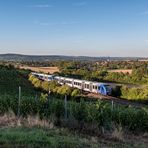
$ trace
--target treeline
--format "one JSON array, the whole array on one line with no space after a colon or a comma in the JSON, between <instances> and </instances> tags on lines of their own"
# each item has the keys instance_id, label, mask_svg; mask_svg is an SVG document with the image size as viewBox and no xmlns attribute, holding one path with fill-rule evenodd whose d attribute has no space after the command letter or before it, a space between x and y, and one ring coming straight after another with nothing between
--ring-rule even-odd
<instances>
[{"instance_id":1,"label":"treeline","mask_svg":"<svg viewBox=\"0 0 148 148\"><path fill-rule=\"evenodd\" d=\"M145 101L143 100L148 101L148 86L138 87L129 88L125 86L122 86L121 89L121 98L125 98L129 100L143 101Z\"/></svg>"},{"instance_id":2,"label":"treeline","mask_svg":"<svg viewBox=\"0 0 148 148\"><path fill-rule=\"evenodd\" d=\"M91 61L62 61L56 60L58 61L48 61L42 62L38 61L36 62L32 61L28 62L24 61L18 62L7 62L1 61L0 63L4 65L10 65L10 64L16 67L22 64L22 65L37 66L37 67L44 66L44 67L51 66L55 66L59 68L60 70L60 72L54 74L65 76L82 79L96 81L102 81L118 82L123 83L142 84L147 84L148 82L148 62L146 61L97 61L99 62ZM132 74L124 73L119 73L109 72L109 70L113 70L114 69L132 69Z\"/></svg>"},{"instance_id":3,"label":"treeline","mask_svg":"<svg viewBox=\"0 0 148 148\"><path fill-rule=\"evenodd\" d=\"M10 63L8 64L17 65L26 65L30 66L43 67L56 66L60 68L61 69L67 68L71 69L77 69L98 70L105 69L103 70L116 69L136 69L141 67L142 66L148 67L148 61L108 61L104 60L96 61L91 61L87 60L83 61L77 60L59 60L41 61L25 61L21 60L23 61L17 61L19 62L13 61L0 61L0 64L4 65Z\"/></svg>"},{"instance_id":4,"label":"treeline","mask_svg":"<svg viewBox=\"0 0 148 148\"><path fill-rule=\"evenodd\" d=\"M97 68L94 65L94 67L88 64L84 66L81 65L81 66L74 62L69 63L63 64L63 66L61 66L61 71L59 74L63 76L71 77L75 78L88 80L95 81L100 81L105 82L103 81L112 82L126 83L133 84L148 84L148 63L143 63L143 65L139 64L132 65L132 74L126 73L122 73L108 72L112 64L110 62L109 65L107 67L105 66ZM120 67L119 65L118 67Z\"/></svg>"},{"instance_id":5,"label":"treeline","mask_svg":"<svg viewBox=\"0 0 148 148\"><path fill-rule=\"evenodd\" d=\"M49 82L40 80L36 77L30 74L29 79L36 89L40 89L47 93L50 91L50 93L54 93L53 94L58 96L59 97L61 96L62 98L65 94L66 95L70 97L73 98L81 96L81 91L79 89L68 87L70 86L64 85L60 85L55 81L53 81ZM141 101L148 101L148 86L138 87L128 87L124 85L120 86L122 87L117 87L117 89L113 90L113 91L112 95L115 96L126 99L130 100Z\"/></svg>"},{"instance_id":6,"label":"treeline","mask_svg":"<svg viewBox=\"0 0 148 148\"><path fill-rule=\"evenodd\" d=\"M29 81L31 81L31 82L34 86L35 88L40 89L46 92L47 93L49 93L50 90L50 93L55 93L53 94L57 95L55 94L63 96L64 95L75 97L80 96L81 94L80 90L75 88L72 88L66 85L61 85L63 86L59 85L56 81L49 81L51 82L39 80L38 78L32 75L29 76Z\"/></svg>"}]
</instances>

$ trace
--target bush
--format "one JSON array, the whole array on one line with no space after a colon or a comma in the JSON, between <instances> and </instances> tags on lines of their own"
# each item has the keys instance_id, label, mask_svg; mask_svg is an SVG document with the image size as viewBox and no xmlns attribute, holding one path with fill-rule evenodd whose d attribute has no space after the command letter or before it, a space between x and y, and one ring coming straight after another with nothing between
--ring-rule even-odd
<instances>
[{"instance_id":1,"label":"bush","mask_svg":"<svg viewBox=\"0 0 148 148\"><path fill-rule=\"evenodd\" d=\"M122 86L121 89L121 97L124 98L131 100L148 100L148 86L145 86L137 88L136 87L134 88L129 88L125 86Z\"/></svg>"},{"instance_id":2,"label":"bush","mask_svg":"<svg viewBox=\"0 0 148 148\"><path fill-rule=\"evenodd\" d=\"M89 125L97 124L98 128L104 127L106 129L111 129L112 123L116 123L121 125L121 126L133 131L148 131L148 109L146 108L142 108L126 107L118 105L116 105L112 110L111 104L102 101L94 102L95 103L80 101L80 103L74 102L69 101L67 105L68 118L72 123L74 119L78 122L82 129L86 123L91 124ZM56 125L61 125L62 120L64 119L65 109L64 101L62 100L57 100L56 98L44 101L31 97L24 97L26 96L22 97L21 102L20 111L22 116L34 115L38 114L41 118L46 118L55 117L55 121ZM4 98L0 98L0 113L3 114L9 110L10 110L14 111L16 115L17 113L18 104L17 102L17 98L12 98L8 96Z\"/></svg>"}]
</instances>

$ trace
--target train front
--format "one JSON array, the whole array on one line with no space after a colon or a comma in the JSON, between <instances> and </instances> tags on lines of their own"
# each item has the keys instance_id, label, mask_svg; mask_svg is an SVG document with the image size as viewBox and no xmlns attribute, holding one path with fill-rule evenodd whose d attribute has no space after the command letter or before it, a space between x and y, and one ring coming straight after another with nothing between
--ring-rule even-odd
<instances>
[{"instance_id":1,"label":"train front","mask_svg":"<svg viewBox=\"0 0 148 148\"><path fill-rule=\"evenodd\" d=\"M102 84L99 86L99 90L98 90L100 94L105 95L111 95L112 93L112 89L110 85L106 84Z\"/></svg>"}]
</instances>

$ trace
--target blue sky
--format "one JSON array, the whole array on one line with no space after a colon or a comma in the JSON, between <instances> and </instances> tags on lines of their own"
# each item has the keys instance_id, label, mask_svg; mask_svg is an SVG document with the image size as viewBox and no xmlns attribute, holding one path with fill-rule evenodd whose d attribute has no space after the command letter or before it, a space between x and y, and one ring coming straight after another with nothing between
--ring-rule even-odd
<instances>
[{"instance_id":1,"label":"blue sky","mask_svg":"<svg viewBox=\"0 0 148 148\"><path fill-rule=\"evenodd\" d=\"M73 55L80 56L78 55L97 56L141 56L148 57L148 0L0 0L0 53L11 53L52 55L58 54L59 55Z\"/></svg>"}]
</instances>

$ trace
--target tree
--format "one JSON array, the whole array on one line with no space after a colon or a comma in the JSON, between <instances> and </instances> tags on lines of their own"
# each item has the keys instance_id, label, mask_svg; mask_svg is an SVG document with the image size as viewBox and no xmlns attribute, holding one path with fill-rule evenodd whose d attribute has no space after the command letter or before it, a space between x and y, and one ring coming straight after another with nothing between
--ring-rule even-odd
<instances>
[{"instance_id":1,"label":"tree","mask_svg":"<svg viewBox=\"0 0 148 148\"><path fill-rule=\"evenodd\" d=\"M57 92L57 93L63 95L70 95L72 91L72 90L69 86L65 85L64 85L60 87L59 88Z\"/></svg>"},{"instance_id":2,"label":"tree","mask_svg":"<svg viewBox=\"0 0 148 148\"><path fill-rule=\"evenodd\" d=\"M57 82L58 81L52 81L50 82L49 83L49 89L51 92L55 92L55 89L60 86L59 85Z\"/></svg>"},{"instance_id":3,"label":"tree","mask_svg":"<svg viewBox=\"0 0 148 148\"><path fill-rule=\"evenodd\" d=\"M34 87L35 86L37 88L41 88L42 84L43 83L39 80L35 81Z\"/></svg>"},{"instance_id":4,"label":"tree","mask_svg":"<svg viewBox=\"0 0 148 148\"><path fill-rule=\"evenodd\" d=\"M41 86L43 90L45 90L47 93L49 90L49 82L45 81L43 83L42 81L42 86Z\"/></svg>"},{"instance_id":5,"label":"tree","mask_svg":"<svg viewBox=\"0 0 148 148\"><path fill-rule=\"evenodd\" d=\"M79 89L74 89L71 94L72 97L75 97L80 95L81 93Z\"/></svg>"}]
</instances>

